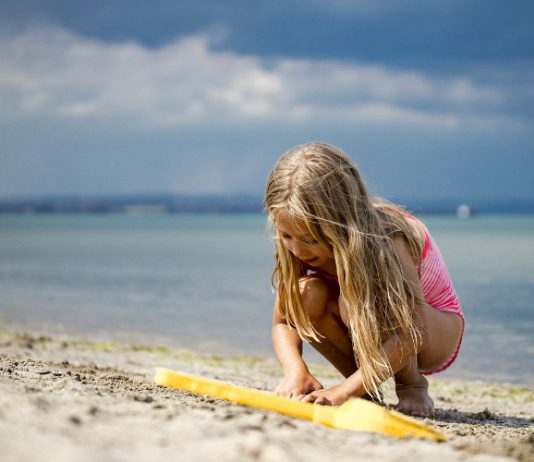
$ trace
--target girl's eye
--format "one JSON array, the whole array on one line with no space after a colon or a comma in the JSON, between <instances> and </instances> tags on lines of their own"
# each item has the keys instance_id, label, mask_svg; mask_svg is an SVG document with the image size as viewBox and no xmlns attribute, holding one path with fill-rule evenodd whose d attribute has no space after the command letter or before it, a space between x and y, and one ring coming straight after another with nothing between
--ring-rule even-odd
<instances>
[{"instance_id":1,"label":"girl's eye","mask_svg":"<svg viewBox=\"0 0 534 462\"><path fill-rule=\"evenodd\" d=\"M302 238L298 240L307 245L317 245L319 241L311 239L306 239ZM291 235L289 235L285 233L280 233L281 238L285 240L287 240L292 239Z\"/></svg>"}]
</instances>

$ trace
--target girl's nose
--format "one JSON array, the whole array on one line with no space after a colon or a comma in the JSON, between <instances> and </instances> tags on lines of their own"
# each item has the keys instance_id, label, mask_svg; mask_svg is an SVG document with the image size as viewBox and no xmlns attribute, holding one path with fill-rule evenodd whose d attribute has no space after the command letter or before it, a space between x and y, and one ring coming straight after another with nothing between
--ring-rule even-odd
<instances>
[{"instance_id":1,"label":"girl's nose","mask_svg":"<svg viewBox=\"0 0 534 462\"><path fill-rule=\"evenodd\" d=\"M293 254L299 258L302 256L302 248L300 244L296 243L294 243L291 250Z\"/></svg>"}]
</instances>

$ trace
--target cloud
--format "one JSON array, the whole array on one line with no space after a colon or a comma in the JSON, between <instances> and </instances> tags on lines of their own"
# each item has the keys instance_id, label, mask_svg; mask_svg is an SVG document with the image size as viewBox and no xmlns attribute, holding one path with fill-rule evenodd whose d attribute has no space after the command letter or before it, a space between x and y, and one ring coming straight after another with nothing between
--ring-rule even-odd
<instances>
[{"instance_id":1,"label":"cloud","mask_svg":"<svg viewBox=\"0 0 534 462\"><path fill-rule=\"evenodd\" d=\"M246 126L252 124L326 124L361 127L370 124L400 125L418 129L449 130L502 126L524 129L529 123L508 113L508 89L501 84L481 83L469 76L443 77L373 65L346 63L333 60L286 59L269 60L213 49L210 35L193 35L155 49L134 42L108 43L84 37L56 27L43 28L0 39L0 116L2 120L36 118L89 121L106 126L111 123L135 130L173 129L197 126Z\"/></svg>"}]
</instances>

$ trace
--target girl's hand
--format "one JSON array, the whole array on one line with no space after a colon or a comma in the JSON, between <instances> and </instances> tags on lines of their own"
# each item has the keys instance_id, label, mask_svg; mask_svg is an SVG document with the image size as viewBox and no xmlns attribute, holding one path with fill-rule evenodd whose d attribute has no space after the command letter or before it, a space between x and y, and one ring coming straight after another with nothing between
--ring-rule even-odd
<instances>
[{"instance_id":1,"label":"girl's hand","mask_svg":"<svg viewBox=\"0 0 534 462\"><path fill-rule=\"evenodd\" d=\"M275 390L275 394L286 398L300 400L312 391L320 390L324 388L320 382L316 379L307 371L299 371L286 374L285 373L283 378Z\"/></svg>"},{"instance_id":2,"label":"girl's hand","mask_svg":"<svg viewBox=\"0 0 534 462\"><path fill-rule=\"evenodd\" d=\"M349 399L351 395L348 391L344 383L338 385L330 388L312 392L303 397L301 401L324 405L336 406L342 404Z\"/></svg>"}]
</instances>

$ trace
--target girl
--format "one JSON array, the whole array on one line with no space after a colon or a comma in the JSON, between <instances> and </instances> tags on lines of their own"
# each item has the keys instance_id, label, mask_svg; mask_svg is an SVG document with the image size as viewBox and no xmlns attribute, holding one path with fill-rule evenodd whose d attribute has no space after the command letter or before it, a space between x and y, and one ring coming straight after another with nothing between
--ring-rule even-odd
<instances>
[{"instance_id":1,"label":"girl","mask_svg":"<svg viewBox=\"0 0 534 462\"><path fill-rule=\"evenodd\" d=\"M438 248L423 224L397 206L370 196L354 163L343 151L325 144L311 143L291 149L278 162L269 176L264 205L275 230L275 263L272 282L277 291L272 330L273 347L283 370L283 378L275 391L278 395L320 404L339 405L349 398L368 394L381 401L379 387L384 380L394 375L399 410L419 416L433 416L433 402L428 393L428 382L422 374L430 374L448 368L458 354L464 327L462 310L446 267ZM310 373L302 357L302 340L306 340L335 366L346 379L339 384L326 390Z\"/></svg>"}]
</instances>

